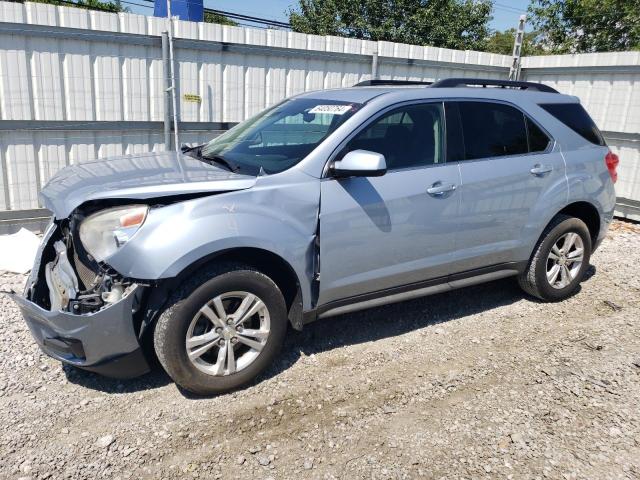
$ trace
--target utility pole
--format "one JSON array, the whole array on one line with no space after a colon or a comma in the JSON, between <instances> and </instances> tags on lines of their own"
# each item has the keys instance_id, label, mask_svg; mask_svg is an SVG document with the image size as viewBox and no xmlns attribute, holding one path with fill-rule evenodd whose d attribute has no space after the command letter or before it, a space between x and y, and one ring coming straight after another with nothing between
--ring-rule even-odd
<instances>
[{"instance_id":1,"label":"utility pole","mask_svg":"<svg viewBox=\"0 0 640 480\"><path fill-rule=\"evenodd\" d=\"M172 100L172 110L174 129L174 147L176 152L180 154L180 148L178 127L177 108L175 81L175 69L173 45L173 21L171 13L171 0L166 0L167 8L167 16L169 21L168 32L169 53L170 71L170 85Z\"/></svg>"},{"instance_id":2,"label":"utility pole","mask_svg":"<svg viewBox=\"0 0 640 480\"><path fill-rule=\"evenodd\" d=\"M524 34L526 19L526 15L521 15L519 19L518 27L515 35L512 59L509 75L509 80L518 80L520 75L522 47L524 39Z\"/></svg>"}]
</instances>

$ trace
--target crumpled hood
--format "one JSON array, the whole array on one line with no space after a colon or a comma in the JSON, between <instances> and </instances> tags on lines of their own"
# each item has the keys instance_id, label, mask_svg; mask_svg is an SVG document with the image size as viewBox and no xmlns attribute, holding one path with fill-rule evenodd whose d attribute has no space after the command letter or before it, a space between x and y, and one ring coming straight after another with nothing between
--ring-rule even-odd
<instances>
[{"instance_id":1,"label":"crumpled hood","mask_svg":"<svg viewBox=\"0 0 640 480\"><path fill-rule=\"evenodd\" d=\"M110 158L73 165L63 169L49 181L40 194L44 206L53 212L56 218L66 218L78 206L88 201L100 199L123 199L142 200L176 195L240 190L252 187L256 181L256 177L234 173L175 152L163 152L140 154Z\"/></svg>"}]
</instances>

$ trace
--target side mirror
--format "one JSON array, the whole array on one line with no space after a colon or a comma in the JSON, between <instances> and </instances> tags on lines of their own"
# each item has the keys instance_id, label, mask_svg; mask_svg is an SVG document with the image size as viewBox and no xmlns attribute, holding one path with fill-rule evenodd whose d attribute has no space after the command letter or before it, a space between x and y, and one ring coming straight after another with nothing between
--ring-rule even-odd
<instances>
[{"instance_id":1,"label":"side mirror","mask_svg":"<svg viewBox=\"0 0 640 480\"><path fill-rule=\"evenodd\" d=\"M348 153L340 160L334 162L331 170L334 177L339 178L354 176L360 177L381 176L385 174L387 170L385 158L382 154L365 150L355 150Z\"/></svg>"}]
</instances>

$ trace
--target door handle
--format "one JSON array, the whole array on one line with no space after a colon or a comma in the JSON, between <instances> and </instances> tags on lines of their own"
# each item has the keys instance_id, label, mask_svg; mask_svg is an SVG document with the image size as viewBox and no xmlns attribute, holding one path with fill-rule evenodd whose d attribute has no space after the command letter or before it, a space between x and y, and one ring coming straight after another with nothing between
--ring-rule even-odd
<instances>
[{"instance_id":1,"label":"door handle","mask_svg":"<svg viewBox=\"0 0 640 480\"><path fill-rule=\"evenodd\" d=\"M543 165L539 164L537 164L532 168L530 169L530 173L537 176L542 176L552 171L552 167L550 166Z\"/></svg>"},{"instance_id":2,"label":"door handle","mask_svg":"<svg viewBox=\"0 0 640 480\"><path fill-rule=\"evenodd\" d=\"M452 184L443 184L439 181L433 184L432 186L427 189L427 193L432 196L443 196L445 193L453 191L456 189L456 185Z\"/></svg>"}]
</instances>

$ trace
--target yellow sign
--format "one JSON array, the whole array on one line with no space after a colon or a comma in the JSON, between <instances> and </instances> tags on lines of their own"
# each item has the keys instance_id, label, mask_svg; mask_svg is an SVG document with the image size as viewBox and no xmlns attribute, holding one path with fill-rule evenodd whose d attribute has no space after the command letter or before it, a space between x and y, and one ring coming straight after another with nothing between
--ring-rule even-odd
<instances>
[{"instance_id":1,"label":"yellow sign","mask_svg":"<svg viewBox=\"0 0 640 480\"><path fill-rule=\"evenodd\" d=\"M201 96L194 94L184 94L183 97L185 101L190 102L200 103L203 101L202 100Z\"/></svg>"}]
</instances>

